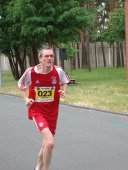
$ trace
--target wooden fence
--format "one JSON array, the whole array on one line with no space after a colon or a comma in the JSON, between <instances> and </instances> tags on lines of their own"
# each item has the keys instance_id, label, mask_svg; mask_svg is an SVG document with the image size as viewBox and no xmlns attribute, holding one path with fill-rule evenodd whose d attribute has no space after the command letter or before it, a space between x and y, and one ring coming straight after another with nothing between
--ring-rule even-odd
<instances>
[{"instance_id":1,"label":"wooden fence","mask_svg":"<svg viewBox=\"0 0 128 170\"><path fill-rule=\"evenodd\" d=\"M91 45L90 43L90 59L91 67L103 67L104 65L103 58L103 54L101 44L100 42L95 43L97 44L92 43ZM116 67L117 60L117 56L116 58L117 54L116 45L115 43L114 48L107 43L104 43L104 50L105 54L106 64L107 67L115 65ZM11 70L10 69L10 66L8 60L8 58L3 55L0 56L1 66L2 70L7 71ZM79 46L79 55L80 67L82 67L82 49L80 44ZM57 63L57 65L61 65L61 63L59 54L59 50L57 47L56 51ZM126 61L125 48L125 44L123 44L123 53L124 65L126 65ZM78 68L78 57L76 53L75 60L75 67ZM70 66L69 61L67 60L64 61L65 65L65 68L69 68Z\"/></svg>"}]
</instances>

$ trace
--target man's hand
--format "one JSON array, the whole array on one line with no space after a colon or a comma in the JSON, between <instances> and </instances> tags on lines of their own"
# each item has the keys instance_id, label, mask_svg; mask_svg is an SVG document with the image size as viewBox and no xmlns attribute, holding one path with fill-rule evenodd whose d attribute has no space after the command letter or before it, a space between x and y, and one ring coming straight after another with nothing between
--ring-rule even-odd
<instances>
[{"instance_id":1,"label":"man's hand","mask_svg":"<svg viewBox=\"0 0 128 170\"><path fill-rule=\"evenodd\" d=\"M29 98L25 98L26 105L29 109L31 107L34 101L33 99Z\"/></svg>"},{"instance_id":2,"label":"man's hand","mask_svg":"<svg viewBox=\"0 0 128 170\"><path fill-rule=\"evenodd\" d=\"M62 89L58 91L60 93L60 97L63 98L67 97L66 96L66 93L64 89Z\"/></svg>"}]
</instances>

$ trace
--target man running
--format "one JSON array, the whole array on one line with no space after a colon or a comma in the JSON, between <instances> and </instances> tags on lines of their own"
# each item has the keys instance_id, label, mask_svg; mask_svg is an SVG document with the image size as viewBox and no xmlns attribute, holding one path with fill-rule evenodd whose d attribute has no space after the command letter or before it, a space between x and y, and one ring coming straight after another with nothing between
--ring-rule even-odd
<instances>
[{"instance_id":1,"label":"man running","mask_svg":"<svg viewBox=\"0 0 128 170\"><path fill-rule=\"evenodd\" d=\"M33 120L40 131L42 135L43 139L42 145L39 153L37 167L36 165L36 170L40 170L44 167L44 170L49 170L49 168L52 156L52 150L54 146L54 135L55 135L58 116L59 102L60 97L64 98L66 95L67 85L69 82L69 80L65 73L60 67L52 65L54 64L54 53L52 48L45 48L40 51L38 56L40 64L37 65L33 67L28 68L19 80L18 82L18 86L25 101L28 108L28 115L29 119ZM27 96L27 89L29 89L29 93Z\"/></svg>"}]
</instances>

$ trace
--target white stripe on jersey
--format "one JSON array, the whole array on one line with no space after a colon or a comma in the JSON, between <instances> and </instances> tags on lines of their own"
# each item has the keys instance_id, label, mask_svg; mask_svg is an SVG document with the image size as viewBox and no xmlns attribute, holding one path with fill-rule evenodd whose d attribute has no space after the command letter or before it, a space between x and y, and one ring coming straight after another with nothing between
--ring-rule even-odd
<instances>
[{"instance_id":1,"label":"white stripe on jersey","mask_svg":"<svg viewBox=\"0 0 128 170\"><path fill-rule=\"evenodd\" d=\"M61 67L55 66L55 68L57 71L59 75L60 81L60 85L66 84L70 82L68 81L70 81L68 77Z\"/></svg>"},{"instance_id":2,"label":"white stripe on jersey","mask_svg":"<svg viewBox=\"0 0 128 170\"><path fill-rule=\"evenodd\" d=\"M20 90L26 90L31 84L31 71L32 67L31 67L27 69L19 80L18 82L18 86ZM66 84L70 82L69 78L68 77L61 67L55 66L54 66L59 76L60 81L59 85L60 83L60 86L64 84ZM37 66L35 66L34 69L37 74L38 74L37 70Z\"/></svg>"},{"instance_id":3,"label":"white stripe on jersey","mask_svg":"<svg viewBox=\"0 0 128 170\"><path fill-rule=\"evenodd\" d=\"M18 86L20 90L24 90L30 86L31 82L31 71L32 67L29 67L24 73L21 78L20 78L18 82Z\"/></svg>"}]
</instances>

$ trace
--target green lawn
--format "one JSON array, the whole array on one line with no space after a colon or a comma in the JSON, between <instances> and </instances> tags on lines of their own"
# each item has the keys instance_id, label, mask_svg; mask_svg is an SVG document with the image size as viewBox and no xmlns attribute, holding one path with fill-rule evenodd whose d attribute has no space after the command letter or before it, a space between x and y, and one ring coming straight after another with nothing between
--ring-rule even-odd
<instances>
[{"instance_id":1,"label":"green lawn","mask_svg":"<svg viewBox=\"0 0 128 170\"><path fill-rule=\"evenodd\" d=\"M127 113L128 111L128 83L126 80L126 70L123 68L118 69L114 68L97 68L99 69L92 69L91 73L86 70L78 70L70 72L69 73L72 79L73 78L77 80L78 85L69 87L67 100L65 100L65 103L73 104L76 105L89 107L111 111L125 113Z\"/></svg>"},{"instance_id":2,"label":"green lawn","mask_svg":"<svg viewBox=\"0 0 128 170\"><path fill-rule=\"evenodd\" d=\"M79 106L83 106L93 108L111 111L123 113L128 113L128 83L126 80L126 69L124 68L118 68L120 69L114 68L94 68L90 73L89 71L80 69L81 70L67 71L71 79L76 79L77 84L73 86L74 85L70 86L69 85L68 92L66 99L61 101L67 104L71 104ZM8 72L3 72L2 77L3 82L3 86L1 87L0 88L0 93L4 93L16 95L20 95L19 91L17 87L17 82L13 80L12 74Z\"/></svg>"}]
</instances>

